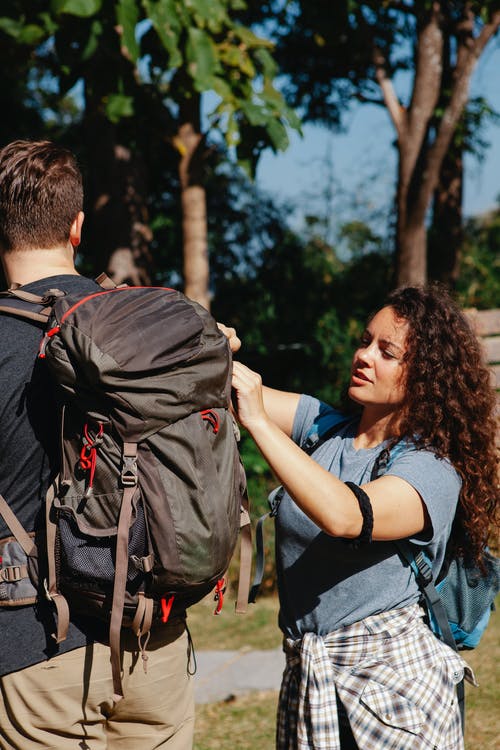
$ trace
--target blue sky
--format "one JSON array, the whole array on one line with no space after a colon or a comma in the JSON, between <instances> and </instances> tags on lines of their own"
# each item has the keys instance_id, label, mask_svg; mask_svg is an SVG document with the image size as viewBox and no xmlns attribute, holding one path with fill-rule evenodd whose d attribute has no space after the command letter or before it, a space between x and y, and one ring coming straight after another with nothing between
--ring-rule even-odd
<instances>
[{"instance_id":1,"label":"blue sky","mask_svg":"<svg viewBox=\"0 0 500 750\"><path fill-rule=\"evenodd\" d=\"M301 223L303 216L330 205L333 213L350 218L363 218L364 212L387 208L393 195L396 166L396 152L391 145L394 139L394 129L384 108L365 104L357 107L345 119L348 126L344 134L335 134L314 126L305 126L303 139L292 133L290 147L286 152L275 155L269 151L264 154L259 163L257 174L258 185L279 200L291 202L293 223ZM464 212L467 217L493 208L500 193L500 124L487 126L483 133L485 140L491 144L482 163L467 157L465 163ZM485 51L477 67L472 81L471 95L486 97L496 111L500 113L500 40L494 40ZM330 185L332 196L324 195Z\"/></svg>"}]
</instances>

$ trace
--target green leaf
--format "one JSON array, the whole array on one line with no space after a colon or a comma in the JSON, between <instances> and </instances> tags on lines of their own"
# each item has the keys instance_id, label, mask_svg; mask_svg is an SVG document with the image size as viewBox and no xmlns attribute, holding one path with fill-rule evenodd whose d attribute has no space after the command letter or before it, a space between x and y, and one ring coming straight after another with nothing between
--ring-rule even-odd
<instances>
[{"instance_id":1,"label":"green leaf","mask_svg":"<svg viewBox=\"0 0 500 750\"><path fill-rule=\"evenodd\" d=\"M225 79L217 76L212 77L212 87L216 94L226 101L230 99L232 95L231 89L229 85Z\"/></svg>"},{"instance_id":2,"label":"green leaf","mask_svg":"<svg viewBox=\"0 0 500 750\"><path fill-rule=\"evenodd\" d=\"M266 47L270 49L274 47L273 43L261 37L259 37L246 27L240 24L235 24L234 31L235 35L249 48L261 48Z\"/></svg>"},{"instance_id":3,"label":"green leaf","mask_svg":"<svg viewBox=\"0 0 500 750\"><path fill-rule=\"evenodd\" d=\"M295 111L291 107L286 106L283 111L283 115L291 127L296 130L302 135L302 123L299 117Z\"/></svg>"},{"instance_id":4,"label":"green leaf","mask_svg":"<svg viewBox=\"0 0 500 750\"><path fill-rule=\"evenodd\" d=\"M269 116L266 112L263 107L250 102L245 102L241 101L240 106L242 111L251 126L265 126L268 120Z\"/></svg>"},{"instance_id":5,"label":"green leaf","mask_svg":"<svg viewBox=\"0 0 500 750\"><path fill-rule=\"evenodd\" d=\"M183 57L179 45L179 37L182 30L182 24L177 12L176 3L172 0L163 0L156 2L153 0L143 0L144 9L170 59L169 60L170 67L174 68L182 65Z\"/></svg>"},{"instance_id":6,"label":"green leaf","mask_svg":"<svg viewBox=\"0 0 500 750\"><path fill-rule=\"evenodd\" d=\"M288 147L289 141L286 129L280 121L276 119L270 119L266 127L267 132L271 140L274 150L283 151Z\"/></svg>"},{"instance_id":7,"label":"green leaf","mask_svg":"<svg viewBox=\"0 0 500 750\"><path fill-rule=\"evenodd\" d=\"M113 123L117 124L121 118L133 116L134 112L133 101L133 97L120 94L112 94L107 97L105 105L105 110L107 118Z\"/></svg>"},{"instance_id":8,"label":"green leaf","mask_svg":"<svg viewBox=\"0 0 500 750\"><path fill-rule=\"evenodd\" d=\"M40 43L46 36L46 31L41 27L37 25L33 24L28 24L22 28L18 38L18 42L29 45L36 45Z\"/></svg>"},{"instance_id":9,"label":"green leaf","mask_svg":"<svg viewBox=\"0 0 500 750\"><path fill-rule=\"evenodd\" d=\"M217 0L189 0L186 4L187 8L193 12L195 20L198 26L210 28L213 32L217 33L222 29L223 25L229 21L224 4Z\"/></svg>"},{"instance_id":10,"label":"green leaf","mask_svg":"<svg viewBox=\"0 0 500 750\"><path fill-rule=\"evenodd\" d=\"M38 17L43 24L46 31L48 35L54 34L58 29L58 24L54 20L51 15L47 12L43 12L38 15Z\"/></svg>"},{"instance_id":11,"label":"green leaf","mask_svg":"<svg viewBox=\"0 0 500 750\"><path fill-rule=\"evenodd\" d=\"M216 48L210 37L202 29L190 28L188 31L188 41L186 47L186 53L188 65L188 70L195 83L196 89L199 91L205 90L212 87L213 82L213 78L220 68L216 54Z\"/></svg>"},{"instance_id":12,"label":"green leaf","mask_svg":"<svg viewBox=\"0 0 500 750\"><path fill-rule=\"evenodd\" d=\"M84 61L89 60L94 54L98 48L99 42L103 29L101 22L97 20L94 20L91 25L88 38L84 48L82 49L81 58Z\"/></svg>"},{"instance_id":13,"label":"green leaf","mask_svg":"<svg viewBox=\"0 0 500 750\"><path fill-rule=\"evenodd\" d=\"M263 48L260 48L254 52L254 57L258 62L261 67L265 77L270 78L274 78L278 71L278 66L268 50Z\"/></svg>"},{"instance_id":14,"label":"green leaf","mask_svg":"<svg viewBox=\"0 0 500 750\"><path fill-rule=\"evenodd\" d=\"M102 0L51 0L51 9L56 15L64 13L81 17L90 17L101 11Z\"/></svg>"},{"instance_id":15,"label":"green leaf","mask_svg":"<svg viewBox=\"0 0 500 750\"><path fill-rule=\"evenodd\" d=\"M121 29L121 38L122 44L132 62L136 63L139 56L139 46L136 39L135 32L139 16L139 12L136 0L118 0L116 8L116 15L118 24Z\"/></svg>"},{"instance_id":16,"label":"green leaf","mask_svg":"<svg viewBox=\"0 0 500 750\"><path fill-rule=\"evenodd\" d=\"M281 111L285 107L285 103L283 97L280 92L277 91L269 81L267 81L264 86L262 91L260 94L261 98L268 104L276 108Z\"/></svg>"},{"instance_id":17,"label":"green leaf","mask_svg":"<svg viewBox=\"0 0 500 750\"><path fill-rule=\"evenodd\" d=\"M43 28L35 24L24 24L22 20L17 20L7 17L0 17L0 29L20 43L32 46L35 46L43 40L47 35L47 31Z\"/></svg>"}]
</instances>

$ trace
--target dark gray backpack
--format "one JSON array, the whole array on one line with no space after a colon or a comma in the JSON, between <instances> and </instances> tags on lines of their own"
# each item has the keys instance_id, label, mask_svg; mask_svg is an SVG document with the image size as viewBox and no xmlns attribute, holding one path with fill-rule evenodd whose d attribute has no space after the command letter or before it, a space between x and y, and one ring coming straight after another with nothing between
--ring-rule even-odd
<instances>
[{"instance_id":1,"label":"dark gray backpack","mask_svg":"<svg viewBox=\"0 0 500 750\"><path fill-rule=\"evenodd\" d=\"M116 287L103 276L98 280L105 288L83 298L72 298L52 289L41 299L12 289L0 306L0 310L41 320L50 316L38 355L45 360L59 386L61 405L61 471L47 499L45 591L58 610L56 641L64 640L69 621L68 609L109 619L111 656L116 700L121 696L120 665L120 632L122 625L133 627L141 645L155 618L167 621L171 612L182 611L214 589L221 605L224 578L242 528L240 582L236 610L245 611L251 560L250 525L245 477L237 447L238 430L230 411L231 355L226 337L219 330L213 318L204 309L175 290L151 287ZM18 543L29 547L26 561L17 561L28 569L36 556L31 537L19 538L20 532L2 502L0 510ZM17 597L26 602L26 590L18 589Z\"/></svg>"}]
</instances>

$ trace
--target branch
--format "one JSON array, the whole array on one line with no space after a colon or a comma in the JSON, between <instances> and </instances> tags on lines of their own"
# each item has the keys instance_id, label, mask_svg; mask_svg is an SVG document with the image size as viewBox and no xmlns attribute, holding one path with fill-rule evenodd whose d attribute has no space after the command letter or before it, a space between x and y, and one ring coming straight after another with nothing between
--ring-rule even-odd
<instances>
[{"instance_id":1,"label":"branch","mask_svg":"<svg viewBox=\"0 0 500 750\"><path fill-rule=\"evenodd\" d=\"M386 101L381 98L371 97L366 95L359 92L354 94L354 98L363 103L368 103L380 106L386 106Z\"/></svg>"},{"instance_id":2,"label":"branch","mask_svg":"<svg viewBox=\"0 0 500 750\"><path fill-rule=\"evenodd\" d=\"M491 21L483 27L480 35L474 40L472 36L472 26L469 19L464 19L462 40L458 52L452 92L449 102L442 116L435 140L428 152L423 172L424 176L422 183L419 203L421 213L425 214L430 197L434 191L439 179L439 174L443 160L450 145L458 123L468 100L470 82L475 67L480 55L488 42L494 35L500 27L500 10L493 14Z\"/></svg>"},{"instance_id":3,"label":"branch","mask_svg":"<svg viewBox=\"0 0 500 750\"><path fill-rule=\"evenodd\" d=\"M500 10L498 10L493 13L489 22L484 25L474 44L473 53L476 59L479 59L485 47L490 40L496 33L500 27Z\"/></svg>"},{"instance_id":4,"label":"branch","mask_svg":"<svg viewBox=\"0 0 500 750\"><path fill-rule=\"evenodd\" d=\"M428 124L433 114L439 99L443 68L443 34L440 25L440 4L434 1L430 17L418 34L413 92L409 109L409 124L411 135L418 153L428 128Z\"/></svg>"},{"instance_id":5,"label":"branch","mask_svg":"<svg viewBox=\"0 0 500 750\"><path fill-rule=\"evenodd\" d=\"M375 46L373 54L373 60L375 67L375 76L382 92L383 100L395 127L399 140L403 137L406 131L407 123L406 113L397 96L391 80L387 74L385 57L379 48Z\"/></svg>"}]
</instances>

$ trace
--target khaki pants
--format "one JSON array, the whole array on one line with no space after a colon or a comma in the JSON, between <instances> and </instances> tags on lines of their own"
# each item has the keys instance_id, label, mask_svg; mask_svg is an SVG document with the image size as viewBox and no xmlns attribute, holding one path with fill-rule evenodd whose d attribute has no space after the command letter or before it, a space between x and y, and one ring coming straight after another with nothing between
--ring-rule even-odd
<instances>
[{"instance_id":1,"label":"khaki pants","mask_svg":"<svg viewBox=\"0 0 500 750\"><path fill-rule=\"evenodd\" d=\"M148 646L147 674L143 668L143 662L133 635L125 637L122 666L124 698L115 705L112 700L113 691L108 647L97 643L69 652L0 679L0 750L141 750L155 750L162 747L171 750L191 750L193 742L194 716L193 682L188 673L188 640L184 622L172 622L152 633Z\"/></svg>"}]
</instances>

